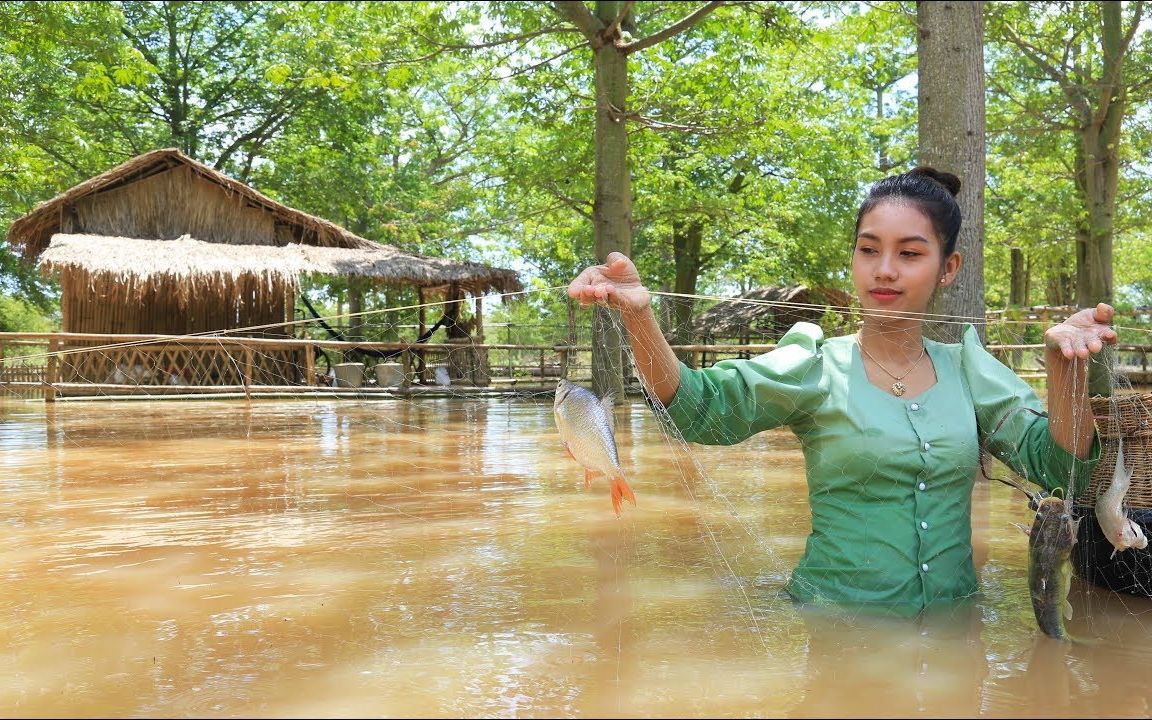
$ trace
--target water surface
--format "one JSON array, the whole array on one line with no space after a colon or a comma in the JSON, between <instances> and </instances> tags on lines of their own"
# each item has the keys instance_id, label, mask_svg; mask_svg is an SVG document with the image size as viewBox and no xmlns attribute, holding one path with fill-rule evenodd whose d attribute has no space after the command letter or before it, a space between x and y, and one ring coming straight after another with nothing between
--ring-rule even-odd
<instances>
[{"instance_id":1,"label":"water surface","mask_svg":"<svg viewBox=\"0 0 1152 720\"><path fill-rule=\"evenodd\" d=\"M976 487L975 536L983 597L974 603L910 621L800 615L780 593L809 530L801 453L788 431L768 432L729 449L686 446L671 439L643 404L621 409L617 437L639 503L616 519L603 479L585 489L582 471L558 446L549 396L534 400L229 401L7 402L1 405L0 562L0 714L10 717L202 716L206 717L537 716L1145 716L1150 712L1145 672L1152 658L1152 602L1073 582L1071 632L1090 642L1063 644L1038 635L1026 593L1026 537L1011 524L1031 517L1019 494L982 480Z\"/></svg>"}]
</instances>

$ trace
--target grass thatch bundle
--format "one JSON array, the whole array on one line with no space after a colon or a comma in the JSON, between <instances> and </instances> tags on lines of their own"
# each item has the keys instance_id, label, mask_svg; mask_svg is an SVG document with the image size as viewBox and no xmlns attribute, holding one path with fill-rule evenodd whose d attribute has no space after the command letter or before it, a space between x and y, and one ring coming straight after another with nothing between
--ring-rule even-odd
<instances>
[{"instance_id":1,"label":"grass thatch bundle","mask_svg":"<svg viewBox=\"0 0 1152 720\"><path fill-rule=\"evenodd\" d=\"M386 284L436 288L457 285L479 295L489 290L506 291L520 289L518 280L513 272L483 265L419 256L388 246L372 244L369 248L346 249L300 245L238 245L203 241L184 236L171 240L160 240L84 235L56 234L39 259L45 272L81 273L90 278L145 290L158 283L171 286L183 299L232 286L232 281L241 276L256 280L256 289L271 291L284 284L294 288L300 275L309 273L369 277Z\"/></svg>"}]
</instances>

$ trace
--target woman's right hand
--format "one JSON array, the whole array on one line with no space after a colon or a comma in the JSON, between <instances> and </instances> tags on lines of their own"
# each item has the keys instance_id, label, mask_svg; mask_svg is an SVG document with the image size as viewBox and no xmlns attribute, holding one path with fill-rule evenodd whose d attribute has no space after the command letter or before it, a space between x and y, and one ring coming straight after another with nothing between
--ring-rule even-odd
<instances>
[{"instance_id":1,"label":"woman's right hand","mask_svg":"<svg viewBox=\"0 0 1152 720\"><path fill-rule=\"evenodd\" d=\"M582 271L570 284L568 288L569 296L579 301L582 306L587 306L593 303L602 304L629 314L639 312L650 307L650 293L641 281L635 266L629 258L620 252L613 251L607 256L605 264L591 266Z\"/></svg>"}]
</instances>

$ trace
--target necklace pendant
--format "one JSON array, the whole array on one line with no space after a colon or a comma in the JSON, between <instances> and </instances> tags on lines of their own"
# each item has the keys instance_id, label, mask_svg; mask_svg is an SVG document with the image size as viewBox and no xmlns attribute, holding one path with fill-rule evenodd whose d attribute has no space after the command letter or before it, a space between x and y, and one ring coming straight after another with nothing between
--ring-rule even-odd
<instances>
[{"instance_id":1,"label":"necklace pendant","mask_svg":"<svg viewBox=\"0 0 1152 720\"><path fill-rule=\"evenodd\" d=\"M892 384L891 389L892 393L896 396L902 396L906 391L906 386L902 382L898 381Z\"/></svg>"}]
</instances>

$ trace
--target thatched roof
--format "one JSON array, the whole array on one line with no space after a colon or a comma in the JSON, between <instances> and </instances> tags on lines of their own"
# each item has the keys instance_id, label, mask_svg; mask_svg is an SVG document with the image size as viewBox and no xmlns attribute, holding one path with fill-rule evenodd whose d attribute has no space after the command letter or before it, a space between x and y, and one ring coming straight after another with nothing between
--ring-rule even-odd
<instances>
[{"instance_id":1,"label":"thatched roof","mask_svg":"<svg viewBox=\"0 0 1152 720\"><path fill-rule=\"evenodd\" d=\"M156 240L76 234L56 234L40 257L41 268L51 271L79 270L93 275L107 274L116 280L144 285L162 282L216 283L223 278L247 275L259 277L268 288L283 283L294 284L299 275L309 273L369 277L390 284L437 288L456 284L479 295L490 290L505 291L520 289L520 283L512 271L471 263L419 256L374 243L369 248L349 249L290 244L285 246L238 245L200 241L186 236L172 240Z\"/></svg>"},{"instance_id":2,"label":"thatched roof","mask_svg":"<svg viewBox=\"0 0 1152 720\"><path fill-rule=\"evenodd\" d=\"M850 305L852 298L847 292L829 288L817 289L800 286L777 286L758 289L737 297L721 301L695 317L692 326L692 332L701 337L722 338L754 337L778 338L798 321L818 321L827 307L844 308Z\"/></svg>"},{"instance_id":3,"label":"thatched roof","mask_svg":"<svg viewBox=\"0 0 1152 720\"><path fill-rule=\"evenodd\" d=\"M181 166L237 196L248 205L272 214L276 219L306 229L312 244L332 247L367 248L375 244L328 221L291 208L271 199L252 188L190 158L174 147L142 154L85 181L51 199L38 204L33 210L16 220L9 229L8 242L14 247L21 248L28 259L34 258L46 249L52 235L60 231L62 210L78 200L120 188Z\"/></svg>"},{"instance_id":4,"label":"thatched roof","mask_svg":"<svg viewBox=\"0 0 1152 720\"><path fill-rule=\"evenodd\" d=\"M255 273L271 280L311 272L372 277L387 283L437 288L455 284L478 295L488 291L516 291L522 287L514 271L474 263L422 256L362 238L333 223L286 206L170 147L143 154L88 180L39 205L11 225L7 241L30 260L40 257L43 268L80 270L156 281L160 276L183 281Z\"/></svg>"}]
</instances>

